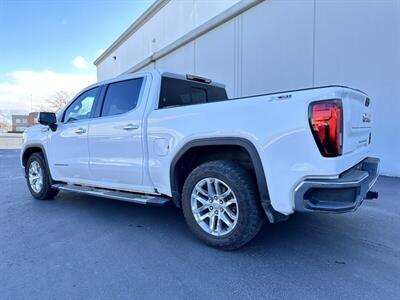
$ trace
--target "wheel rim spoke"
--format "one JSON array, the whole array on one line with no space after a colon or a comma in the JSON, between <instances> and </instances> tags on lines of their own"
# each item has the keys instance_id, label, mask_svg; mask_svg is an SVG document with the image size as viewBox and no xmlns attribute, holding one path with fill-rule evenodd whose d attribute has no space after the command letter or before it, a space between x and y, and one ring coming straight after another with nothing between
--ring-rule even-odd
<instances>
[{"instance_id":1,"label":"wheel rim spoke","mask_svg":"<svg viewBox=\"0 0 400 300\"><path fill-rule=\"evenodd\" d=\"M225 199L226 198L232 193L231 189L229 188L228 187L227 191L226 191L220 195L220 197Z\"/></svg>"},{"instance_id":2,"label":"wheel rim spoke","mask_svg":"<svg viewBox=\"0 0 400 300\"><path fill-rule=\"evenodd\" d=\"M198 214L202 212L203 212L203 211L208 209L208 206L204 205L200 207L194 209L193 212Z\"/></svg>"},{"instance_id":3,"label":"wheel rim spoke","mask_svg":"<svg viewBox=\"0 0 400 300\"><path fill-rule=\"evenodd\" d=\"M228 227L229 228L234 224L226 217L225 213L222 213L220 216L220 218Z\"/></svg>"},{"instance_id":4,"label":"wheel rim spoke","mask_svg":"<svg viewBox=\"0 0 400 300\"><path fill-rule=\"evenodd\" d=\"M221 221L220 217L218 217L217 224L216 232L217 232L219 236L221 233Z\"/></svg>"},{"instance_id":5,"label":"wheel rim spoke","mask_svg":"<svg viewBox=\"0 0 400 300\"><path fill-rule=\"evenodd\" d=\"M236 220L237 218L237 216L232 211L230 208L225 208L225 212L232 220Z\"/></svg>"},{"instance_id":6,"label":"wheel rim spoke","mask_svg":"<svg viewBox=\"0 0 400 300\"><path fill-rule=\"evenodd\" d=\"M217 217L214 213L213 215L210 216L210 221L209 226L212 231L214 231L215 225L215 221Z\"/></svg>"},{"instance_id":7,"label":"wheel rim spoke","mask_svg":"<svg viewBox=\"0 0 400 300\"><path fill-rule=\"evenodd\" d=\"M210 178L207 178L206 180L207 184L207 187L208 195L210 198L214 196L213 187L212 183Z\"/></svg>"},{"instance_id":8,"label":"wheel rim spoke","mask_svg":"<svg viewBox=\"0 0 400 300\"><path fill-rule=\"evenodd\" d=\"M225 207L229 207L231 205L236 203L236 199L232 199L225 202Z\"/></svg>"},{"instance_id":9,"label":"wheel rim spoke","mask_svg":"<svg viewBox=\"0 0 400 300\"><path fill-rule=\"evenodd\" d=\"M196 186L196 190L201 194L204 196L208 197L208 194L205 190L198 186Z\"/></svg>"},{"instance_id":10,"label":"wheel rim spoke","mask_svg":"<svg viewBox=\"0 0 400 300\"><path fill-rule=\"evenodd\" d=\"M198 218L202 221L203 221L207 218L208 218L213 215L211 213L207 213L203 215Z\"/></svg>"},{"instance_id":11,"label":"wheel rim spoke","mask_svg":"<svg viewBox=\"0 0 400 300\"><path fill-rule=\"evenodd\" d=\"M220 181L216 179L214 181L214 186L216 195L219 196L221 195L221 190Z\"/></svg>"},{"instance_id":12,"label":"wheel rim spoke","mask_svg":"<svg viewBox=\"0 0 400 300\"><path fill-rule=\"evenodd\" d=\"M192 195L193 198L198 201L202 204L204 205L208 204L208 203L207 199L202 198L200 195Z\"/></svg>"}]
</instances>

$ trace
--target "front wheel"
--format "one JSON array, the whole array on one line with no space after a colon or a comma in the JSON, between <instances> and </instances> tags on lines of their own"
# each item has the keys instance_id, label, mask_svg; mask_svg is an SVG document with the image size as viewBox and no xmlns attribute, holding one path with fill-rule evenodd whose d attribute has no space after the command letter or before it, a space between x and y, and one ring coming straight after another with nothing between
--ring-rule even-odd
<instances>
[{"instance_id":1,"label":"front wheel","mask_svg":"<svg viewBox=\"0 0 400 300\"><path fill-rule=\"evenodd\" d=\"M28 187L32 195L35 199L44 200L52 199L57 195L59 191L51 187L50 175L48 170L47 165L42 154L40 153L33 153L29 158L26 165L26 176Z\"/></svg>"},{"instance_id":2,"label":"front wheel","mask_svg":"<svg viewBox=\"0 0 400 300\"><path fill-rule=\"evenodd\" d=\"M236 163L228 161L213 161L202 164L191 172L185 182L182 194L182 206L185 218L188 225L191 230L195 235L206 243L214 247L230 250L236 249L242 246L251 240L259 231L261 227L263 218L257 189L253 177L246 170Z\"/></svg>"}]
</instances>

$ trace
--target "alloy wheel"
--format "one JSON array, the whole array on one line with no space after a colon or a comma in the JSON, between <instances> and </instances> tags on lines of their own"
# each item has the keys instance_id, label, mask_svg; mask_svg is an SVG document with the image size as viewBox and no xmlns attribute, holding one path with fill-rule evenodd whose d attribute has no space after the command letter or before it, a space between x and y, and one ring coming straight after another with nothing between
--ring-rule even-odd
<instances>
[{"instance_id":1,"label":"alloy wheel","mask_svg":"<svg viewBox=\"0 0 400 300\"><path fill-rule=\"evenodd\" d=\"M214 236L223 236L231 233L237 224L239 213L239 209L237 199L233 191L226 183L219 179L215 178L205 178L198 182L193 189L191 196L191 203L192 213L199 226L206 232Z\"/></svg>"}]
</instances>

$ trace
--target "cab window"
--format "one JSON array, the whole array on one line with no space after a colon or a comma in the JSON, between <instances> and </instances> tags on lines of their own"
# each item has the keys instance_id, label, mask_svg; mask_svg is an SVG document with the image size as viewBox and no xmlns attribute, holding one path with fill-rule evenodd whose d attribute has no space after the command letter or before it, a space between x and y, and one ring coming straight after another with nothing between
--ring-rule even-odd
<instances>
[{"instance_id":1,"label":"cab window","mask_svg":"<svg viewBox=\"0 0 400 300\"><path fill-rule=\"evenodd\" d=\"M138 78L109 84L106 93L105 97L102 111L101 116L110 116L122 114L129 111L133 109L137 106L142 85L143 78Z\"/></svg>"},{"instance_id":2,"label":"cab window","mask_svg":"<svg viewBox=\"0 0 400 300\"><path fill-rule=\"evenodd\" d=\"M162 77L160 96L159 103L159 108L176 107L197 104L220 101L228 100L226 92L224 88L217 86L173 78L167 77Z\"/></svg>"},{"instance_id":3,"label":"cab window","mask_svg":"<svg viewBox=\"0 0 400 300\"><path fill-rule=\"evenodd\" d=\"M98 92L98 88L94 88L81 94L67 109L65 112L63 120L65 124L66 123L72 122L80 120L88 119L91 117L92 111L94 107L94 103Z\"/></svg>"}]
</instances>

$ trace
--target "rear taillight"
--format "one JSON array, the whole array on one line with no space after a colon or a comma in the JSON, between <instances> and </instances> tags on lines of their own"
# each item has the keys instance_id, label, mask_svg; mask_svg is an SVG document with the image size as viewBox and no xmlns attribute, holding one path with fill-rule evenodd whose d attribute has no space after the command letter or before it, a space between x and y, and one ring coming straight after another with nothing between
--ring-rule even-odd
<instances>
[{"instance_id":1,"label":"rear taillight","mask_svg":"<svg viewBox=\"0 0 400 300\"><path fill-rule=\"evenodd\" d=\"M312 132L321 154L326 157L334 157L342 154L343 119L343 114L342 103L340 99L334 99L330 100L327 100L312 102L309 108L309 120Z\"/></svg>"}]
</instances>

